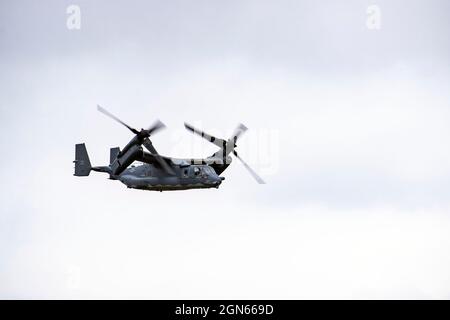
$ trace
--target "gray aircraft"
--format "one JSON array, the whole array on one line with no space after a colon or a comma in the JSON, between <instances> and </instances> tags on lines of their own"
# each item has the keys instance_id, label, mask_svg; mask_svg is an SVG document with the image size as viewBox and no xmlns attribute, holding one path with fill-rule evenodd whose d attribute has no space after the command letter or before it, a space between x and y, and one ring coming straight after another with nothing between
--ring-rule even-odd
<instances>
[{"instance_id":1,"label":"gray aircraft","mask_svg":"<svg viewBox=\"0 0 450 320\"><path fill-rule=\"evenodd\" d=\"M237 139L248 129L240 123L230 139L226 140L214 137L185 123L186 129L200 136L219 147L219 150L209 157L201 159L180 159L168 157L158 154L150 139L152 135L166 127L159 119L147 129L137 130L131 127L103 108L98 106L98 110L123 125L136 135L128 143L121 151L118 147L110 148L110 164L106 166L91 166L85 143L75 144L75 176L89 176L91 171L107 173L112 180L119 180L129 188L158 191L181 190L207 188L218 188L225 178L220 176L232 161L230 153L240 160L257 182L261 184L265 183L235 151ZM134 165L134 161L140 161L142 165Z\"/></svg>"}]
</instances>

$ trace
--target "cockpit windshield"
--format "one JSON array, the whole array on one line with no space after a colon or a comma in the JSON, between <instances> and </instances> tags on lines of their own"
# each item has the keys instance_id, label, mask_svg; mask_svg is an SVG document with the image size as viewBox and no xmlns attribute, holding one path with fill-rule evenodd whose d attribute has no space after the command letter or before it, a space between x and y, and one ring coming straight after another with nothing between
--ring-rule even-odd
<instances>
[{"instance_id":1,"label":"cockpit windshield","mask_svg":"<svg viewBox=\"0 0 450 320\"><path fill-rule=\"evenodd\" d=\"M212 168L208 166L204 166L203 168L206 174L210 175L214 175L214 172Z\"/></svg>"},{"instance_id":2,"label":"cockpit windshield","mask_svg":"<svg viewBox=\"0 0 450 320\"><path fill-rule=\"evenodd\" d=\"M214 175L215 172L214 172L212 168L206 165L202 165L204 166L195 166L193 170L194 174L196 175L200 175L201 173L209 176Z\"/></svg>"}]
</instances>

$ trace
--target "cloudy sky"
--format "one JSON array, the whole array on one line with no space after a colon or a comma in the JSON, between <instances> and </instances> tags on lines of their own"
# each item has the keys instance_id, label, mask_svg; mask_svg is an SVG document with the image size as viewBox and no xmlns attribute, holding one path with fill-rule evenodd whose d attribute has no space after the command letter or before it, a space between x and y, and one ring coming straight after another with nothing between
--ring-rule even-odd
<instances>
[{"instance_id":1,"label":"cloudy sky","mask_svg":"<svg viewBox=\"0 0 450 320\"><path fill-rule=\"evenodd\" d=\"M19 1L0 1L0 146L3 151L0 161L0 298L326 298L450 298L450 36L449 1L377 1L351 0L343 2L302 0L186 1ZM86 178L73 178L74 143L85 142L93 165L106 165L110 147L125 145L131 137L127 130L96 111L99 103L136 128L146 127L158 117L169 127L154 137L153 143L162 154L180 157L199 157L211 154L216 148L183 129L184 120L226 139L240 121L250 129L238 144L240 153L268 183L259 186L237 161L224 174L226 179L219 189L156 193L132 190L95 172ZM73 30L71 4L80 9L80 27Z\"/></svg>"}]
</instances>

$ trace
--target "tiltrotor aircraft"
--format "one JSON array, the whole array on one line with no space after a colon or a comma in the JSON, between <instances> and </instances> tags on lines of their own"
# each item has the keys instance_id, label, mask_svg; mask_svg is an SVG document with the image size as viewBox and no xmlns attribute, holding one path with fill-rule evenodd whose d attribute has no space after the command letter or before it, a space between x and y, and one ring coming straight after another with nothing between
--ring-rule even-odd
<instances>
[{"instance_id":1,"label":"tiltrotor aircraft","mask_svg":"<svg viewBox=\"0 0 450 320\"><path fill-rule=\"evenodd\" d=\"M119 180L129 188L158 191L195 189L204 188L217 188L225 178L220 176L231 163L231 153L239 159L258 183L263 184L264 182L235 151L237 139L248 129L240 123L231 138L227 140L217 138L195 128L185 122L186 129L200 136L219 147L220 149L209 157L202 159L178 159L159 155L149 138L165 126L159 119L147 129L136 130L125 123L102 107L97 106L98 110L123 125L136 135L128 143L121 151L118 147L110 148L110 164L106 166L91 166L85 143L75 144L75 176L88 176L91 171L103 172L109 174L109 178L113 180ZM141 165L131 165L136 161L140 161ZM143 147L149 151L144 151Z\"/></svg>"}]
</instances>

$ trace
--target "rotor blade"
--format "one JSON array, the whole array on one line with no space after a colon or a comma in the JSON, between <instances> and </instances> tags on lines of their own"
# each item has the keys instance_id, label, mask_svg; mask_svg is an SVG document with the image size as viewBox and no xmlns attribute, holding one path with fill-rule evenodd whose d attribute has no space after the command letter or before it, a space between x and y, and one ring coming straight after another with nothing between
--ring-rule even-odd
<instances>
[{"instance_id":1,"label":"rotor blade","mask_svg":"<svg viewBox=\"0 0 450 320\"><path fill-rule=\"evenodd\" d=\"M104 114L118 122L126 127L135 134L138 134L139 132L139 131L129 126L121 120L109 112L105 109L103 108L99 105L97 105L97 109Z\"/></svg>"},{"instance_id":2,"label":"rotor blade","mask_svg":"<svg viewBox=\"0 0 450 320\"><path fill-rule=\"evenodd\" d=\"M161 166L165 172L171 175L175 175L175 173L168 163L167 164L166 160L159 155L151 142L147 137L143 142L144 147L152 154Z\"/></svg>"},{"instance_id":3,"label":"rotor blade","mask_svg":"<svg viewBox=\"0 0 450 320\"><path fill-rule=\"evenodd\" d=\"M236 142L242 134L243 134L249 129L246 126L241 123L240 123L235 130L232 136L232 139L234 139L234 143L236 143Z\"/></svg>"},{"instance_id":4,"label":"rotor blade","mask_svg":"<svg viewBox=\"0 0 450 320\"><path fill-rule=\"evenodd\" d=\"M245 167L255 179L259 184L265 184L264 180L244 161L237 153L238 152L234 151L234 155L242 162Z\"/></svg>"},{"instance_id":5,"label":"rotor blade","mask_svg":"<svg viewBox=\"0 0 450 320\"><path fill-rule=\"evenodd\" d=\"M164 123L159 120L157 120L147 129L145 130L148 132L149 136L165 128L166 127Z\"/></svg>"},{"instance_id":6,"label":"rotor blade","mask_svg":"<svg viewBox=\"0 0 450 320\"><path fill-rule=\"evenodd\" d=\"M222 139L217 138L206 133L202 131L197 129L191 125L190 125L185 122L184 124L185 128L194 133L204 138L205 139L221 148L223 148L226 143L226 141Z\"/></svg>"},{"instance_id":7,"label":"rotor blade","mask_svg":"<svg viewBox=\"0 0 450 320\"><path fill-rule=\"evenodd\" d=\"M147 137L146 139L144 139L143 143L142 143L147 150L154 155L158 155L158 153L151 142Z\"/></svg>"}]
</instances>

